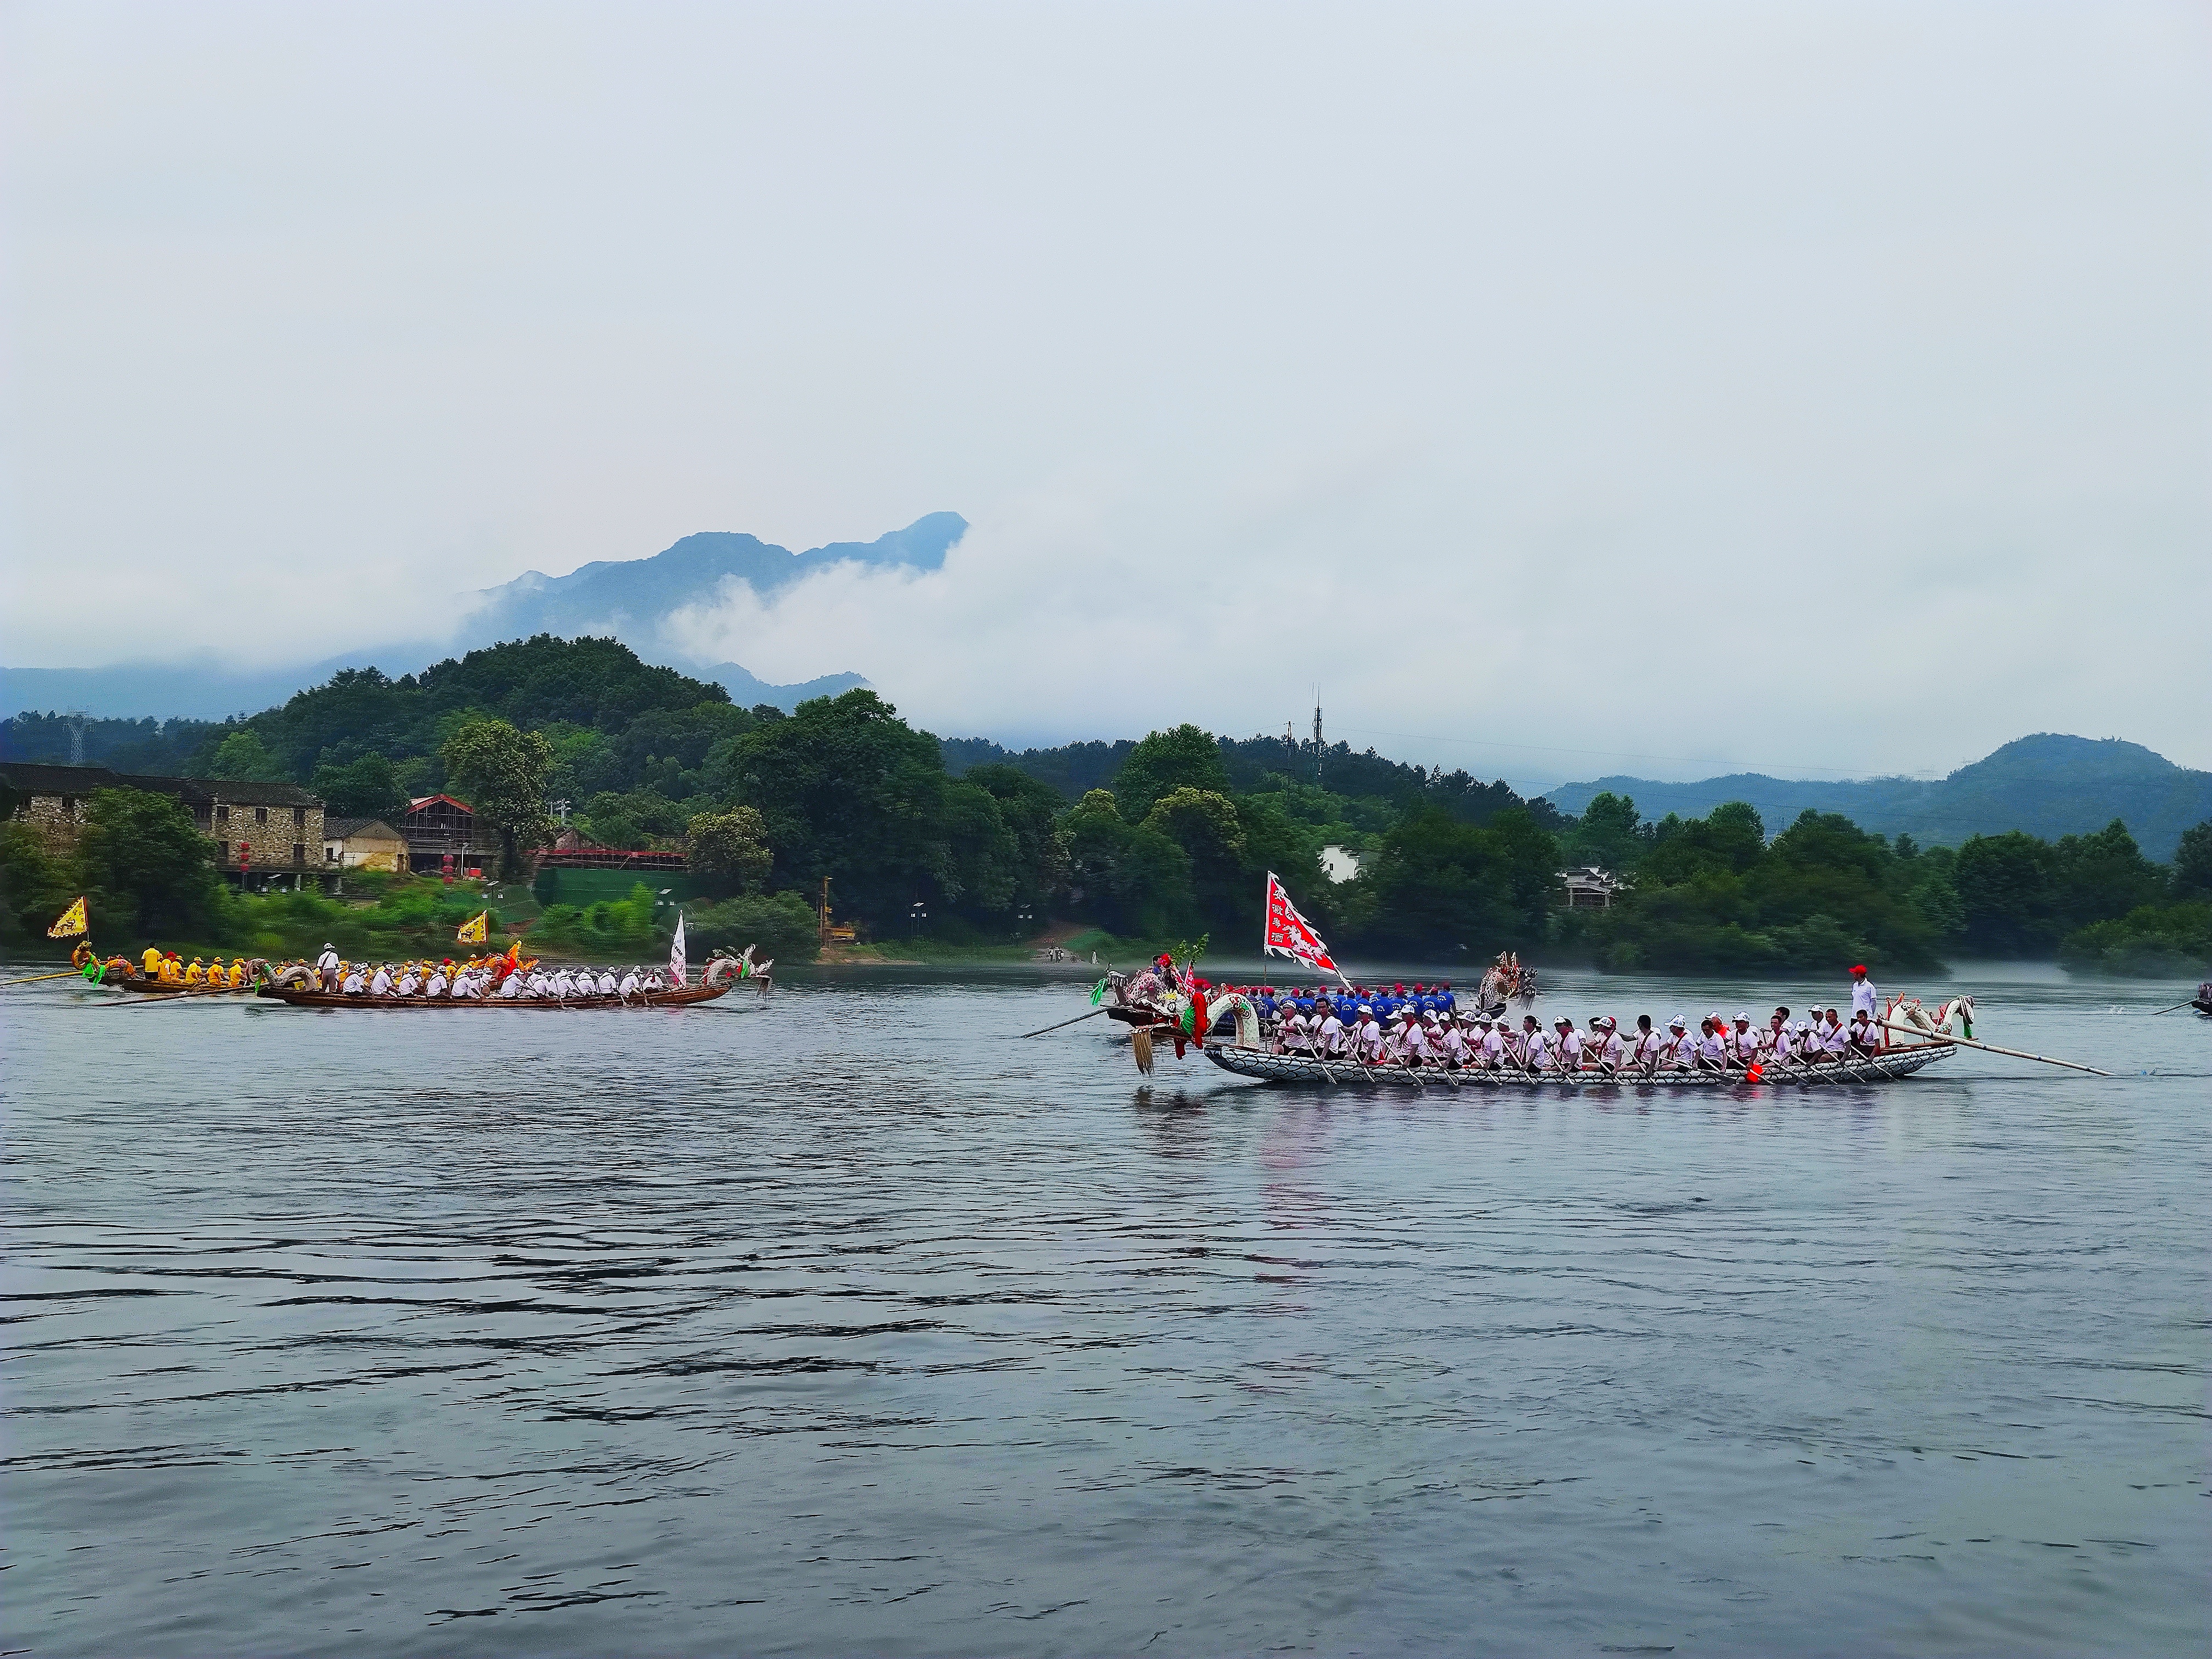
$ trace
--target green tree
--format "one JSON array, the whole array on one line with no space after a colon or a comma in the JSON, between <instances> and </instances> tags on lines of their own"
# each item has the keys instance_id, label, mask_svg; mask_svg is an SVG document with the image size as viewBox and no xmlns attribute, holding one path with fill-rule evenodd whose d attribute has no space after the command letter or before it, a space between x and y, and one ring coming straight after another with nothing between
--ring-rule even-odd
<instances>
[{"instance_id":1,"label":"green tree","mask_svg":"<svg viewBox=\"0 0 2212 1659\"><path fill-rule=\"evenodd\" d=\"M1032 921L1041 921L1063 891L1067 878L1066 851L1057 823L1063 804L1060 796L1048 785L1010 765L988 764L973 767L957 781L987 792L996 804L1000 820L1012 839L1013 886L1008 902L1010 909L1027 912Z\"/></svg>"},{"instance_id":2,"label":"green tree","mask_svg":"<svg viewBox=\"0 0 2212 1659\"><path fill-rule=\"evenodd\" d=\"M392 763L380 755L371 752L342 767L326 763L317 766L309 787L325 800L326 811L334 817L385 817L405 811L410 798L398 784Z\"/></svg>"},{"instance_id":3,"label":"green tree","mask_svg":"<svg viewBox=\"0 0 2212 1659\"><path fill-rule=\"evenodd\" d=\"M515 880L524 874L525 847L540 845L550 833L551 819L546 810L546 787L553 765L552 746L541 732L522 732L502 719L477 719L463 723L442 747L440 754L447 772L478 817L494 826L501 836L503 878Z\"/></svg>"},{"instance_id":4,"label":"green tree","mask_svg":"<svg viewBox=\"0 0 2212 1659\"><path fill-rule=\"evenodd\" d=\"M840 696L803 702L789 719L763 723L739 737L728 769L740 797L761 811L775 854L775 879L811 890L823 875L835 880L838 906L882 923L921 896L938 896L952 868L945 822L945 777L937 739L908 726L876 692L857 688Z\"/></svg>"},{"instance_id":5,"label":"green tree","mask_svg":"<svg viewBox=\"0 0 2212 1659\"><path fill-rule=\"evenodd\" d=\"M689 821L686 835L689 870L703 879L709 893L716 896L756 893L767 878L775 860L766 840L766 823L755 808L739 805L718 813L697 815Z\"/></svg>"},{"instance_id":6,"label":"green tree","mask_svg":"<svg viewBox=\"0 0 2212 1659\"><path fill-rule=\"evenodd\" d=\"M1113 792L1124 817L1139 823L1160 799L1180 787L1227 796L1231 787L1226 763L1213 736L1187 722L1164 732L1154 731L1136 744L1119 769Z\"/></svg>"},{"instance_id":7,"label":"green tree","mask_svg":"<svg viewBox=\"0 0 2212 1659\"><path fill-rule=\"evenodd\" d=\"M2212 899L2212 820L2208 820L2182 832L2172 869L2172 888L2176 899Z\"/></svg>"},{"instance_id":8,"label":"green tree","mask_svg":"<svg viewBox=\"0 0 2212 1659\"><path fill-rule=\"evenodd\" d=\"M72 860L52 851L39 831L28 823L0 822L0 943L18 945L45 942L45 931L78 894L78 875ZM92 917L95 933L100 932L104 915Z\"/></svg>"},{"instance_id":9,"label":"green tree","mask_svg":"<svg viewBox=\"0 0 2212 1659\"><path fill-rule=\"evenodd\" d=\"M1460 820L1443 807L1429 806L1413 811L1382 837L1376 856L1356 879L1372 896L1372 918L1368 928L1378 945L1437 955L1467 952L1480 956L1503 948L1526 948L1543 936L1550 896L1557 885L1556 844L1524 811L1508 808L1483 828Z\"/></svg>"},{"instance_id":10,"label":"green tree","mask_svg":"<svg viewBox=\"0 0 2212 1659\"><path fill-rule=\"evenodd\" d=\"M281 760L271 751L257 732L248 729L233 732L216 745L207 762L204 775L216 780L261 782L280 782L288 781L288 771Z\"/></svg>"},{"instance_id":11,"label":"green tree","mask_svg":"<svg viewBox=\"0 0 2212 1659\"><path fill-rule=\"evenodd\" d=\"M1093 789L1069 811L1061 827L1068 860L1071 902L1081 915L1123 936L1158 939L1196 929L1197 908L1192 892L1189 856L1170 838L1156 830L1130 824L1123 818L1112 793Z\"/></svg>"},{"instance_id":12,"label":"green tree","mask_svg":"<svg viewBox=\"0 0 2212 1659\"><path fill-rule=\"evenodd\" d=\"M2057 909L2061 925L2069 930L2124 916L2143 907L2155 905L2166 897L2166 873L2144 857L2123 822L2115 818L2102 830L2087 836L2065 836L2056 844Z\"/></svg>"},{"instance_id":13,"label":"green tree","mask_svg":"<svg viewBox=\"0 0 2212 1659\"><path fill-rule=\"evenodd\" d=\"M1633 798L1603 791L1592 799L1568 836L1564 838L1563 855L1571 860L1596 866L1617 874L1632 873L1652 840L1650 826L1642 825Z\"/></svg>"},{"instance_id":14,"label":"green tree","mask_svg":"<svg viewBox=\"0 0 2212 1659\"><path fill-rule=\"evenodd\" d=\"M1978 955L1997 957L2048 955L2063 933L2057 889L2057 861L2054 849L2041 839L2014 830L1998 836L1971 836L1959 850L1954 878L1966 915L1964 947Z\"/></svg>"},{"instance_id":15,"label":"green tree","mask_svg":"<svg viewBox=\"0 0 2212 1659\"><path fill-rule=\"evenodd\" d=\"M215 845L199 832L190 809L171 796L119 787L95 792L89 799L76 854L87 887L100 896L93 902L120 918L128 916L143 935L210 933L219 921L222 895L214 867Z\"/></svg>"},{"instance_id":16,"label":"green tree","mask_svg":"<svg viewBox=\"0 0 2212 1659\"><path fill-rule=\"evenodd\" d=\"M740 951L748 945L758 946L758 958L786 964L814 961L819 951L818 924L813 911L796 892L739 896L694 910L687 915L687 936L702 952L720 947Z\"/></svg>"}]
</instances>

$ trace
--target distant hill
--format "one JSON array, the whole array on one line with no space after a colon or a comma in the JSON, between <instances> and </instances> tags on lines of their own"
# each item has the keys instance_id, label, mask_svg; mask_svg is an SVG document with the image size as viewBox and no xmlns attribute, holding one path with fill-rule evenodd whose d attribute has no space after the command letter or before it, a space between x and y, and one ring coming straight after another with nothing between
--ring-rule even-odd
<instances>
[{"instance_id":1,"label":"distant hill","mask_svg":"<svg viewBox=\"0 0 2212 1659\"><path fill-rule=\"evenodd\" d=\"M1759 811L1770 833L1778 832L1807 809L1843 813L1867 830L1890 836L1905 832L1924 844L1957 845L1972 836L2021 830L2047 839L2101 829L2115 817L2124 820L2148 857L2171 860L2182 830L2212 817L2212 773L2182 769L2141 744L2044 732L2022 738L1936 781L1891 778L1822 782L1741 774L1680 784L1620 775L1562 786L1546 793L1561 811L1577 815L1601 791L1632 796L1644 817L1701 817L1724 801L1745 800Z\"/></svg>"},{"instance_id":2,"label":"distant hill","mask_svg":"<svg viewBox=\"0 0 2212 1659\"><path fill-rule=\"evenodd\" d=\"M558 578L532 571L507 584L465 597L473 604L452 638L367 647L315 662L248 673L228 671L210 653L182 662L119 664L95 669L0 669L0 711L84 711L96 718L221 720L272 707L348 668L375 667L395 678L495 643L541 635L613 636L650 657L724 684L740 708L768 703L790 711L800 702L868 684L858 672L846 672L793 684L768 684L734 662L708 665L671 648L663 627L671 612L716 601L725 580L742 580L767 598L813 572L846 562L934 571L966 532L968 522L957 514L940 511L867 543L837 543L796 553L745 533L694 533L649 558L594 562Z\"/></svg>"},{"instance_id":3,"label":"distant hill","mask_svg":"<svg viewBox=\"0 0 2212 1659\"><path fill-rule=\"evenodd\" d=\"M726 580L741 580L764 599L815 572L842 563L936 570L969 526L957 513L933 513L872 542L833 544L797 553L746 534L707 532L686 537L657 555L640 560L592 562L562 577L549 578L534 571L475 596L483 603L466 623L469 637L477 643L535 635L612 635L641 650L657 644L663 620L675 610L712 602Z\"/></svg>"}]
</instances>

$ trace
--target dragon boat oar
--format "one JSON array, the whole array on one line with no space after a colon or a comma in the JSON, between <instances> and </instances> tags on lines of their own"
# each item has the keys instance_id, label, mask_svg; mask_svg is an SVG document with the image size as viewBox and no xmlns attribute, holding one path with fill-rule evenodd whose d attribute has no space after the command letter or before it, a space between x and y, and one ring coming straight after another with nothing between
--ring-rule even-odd
<instances>
[{"instance_id":1,"label":"dragon boat oar","mask_svg":"<svg viewBox=\"0 0 2212 1659\"><path fill-rule=\"evenodd\" d=\"M1085 1014L1031 1032L1020 1034L1012 1040L1023 1040L1056 1030L1105 1013L1109 1011L1106 1006L1101 1006Z\"/></svg>"},{"instance_id":2,"label":"dragon boat oar","mask_svg":"<svg viewBox=\"0 0 2212 1659\"><path fill-rule=\"evenodd\" d=\"M83 978L81 969L71 969L61 972L44 974L0 982L1 988L64 978Z\"/></svg>"},{"instance_id":3,"label":"dragon boat oar","mask_svg":"<svg viewBox=\"0 0 2212 1659\"><path fill-rule=\"evenodd\" d=\"M2109 1078L2112 1074L2089 1066L1985 1043L1974 1040L1896 1024L1885 1020L1881 1022L1886 1029L1936 1042L1970 1048L2083 1072L2095 1076Z\"/></svg>"},{"instance_id":4,"label":"dragon boat oar","mask_svg":"<svg viewBox=\"0 0 2212 1659\"><path fill-rule=\"evenodd\" d=\"M108 1012L153 1006L171 1006L187 1001L213 997L247 994L244 988L235 991L226 986L218 991L196 988L165 994L144 995L132 1001L99 1004L93 1012Z\"/></svg>"},{"instance_id":5,"label":"dragon boat oar","mask_svg":"<svg viewBox=\"0 0 2212 1659\"><path fill-rule=\"evenodd\" d=\"M2192 999L2185 1002L2156 1011L2149 1017L2154 1017L2164 1013L2196 1006L2196 1000Z\"/></svg>"}]
</instances>

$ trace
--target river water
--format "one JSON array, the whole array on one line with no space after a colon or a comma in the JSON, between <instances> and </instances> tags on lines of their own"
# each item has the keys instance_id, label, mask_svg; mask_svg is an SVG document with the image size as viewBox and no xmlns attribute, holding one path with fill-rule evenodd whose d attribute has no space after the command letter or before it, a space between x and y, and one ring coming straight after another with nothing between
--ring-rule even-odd
<instances>
[{"instance_id":1,"label":"river water","mask_svg":"<svg viewBox=\"0 0 2212 1659\"><path fill-rule=\"evenodd\" d=\"M347 1014L233 1004L112 1009L113 994L26 987L5 1007L6 1313L0 1648L44 1654L1499 1652L2192 1654L2207 1650L2212 1021L2147 1012L2187 989L1974 969L1984 1037L2107 1064L2112 1081L1974 1055L1882 1091L1329 1097L1258 1087L1167 1055L1147 1085L1100 1020L1019 1044L999 1039L1083 1009L1081 982L1032 973L827 972L696 1010L648 1015ZM1806 987L1563 976L1540 1007L1583 1017L1801 1004Z\"/></svg>"}]
</instances>

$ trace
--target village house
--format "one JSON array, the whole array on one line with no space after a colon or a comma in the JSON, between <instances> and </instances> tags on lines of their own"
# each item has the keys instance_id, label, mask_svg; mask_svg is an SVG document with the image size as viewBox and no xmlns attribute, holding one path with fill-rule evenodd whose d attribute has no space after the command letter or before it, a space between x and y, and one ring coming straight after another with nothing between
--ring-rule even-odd
<instances>
[{"instance_id":1,"label":"village house","mask_svg":"<svg viewBox=\"0 0 2212 1659\"><path fill-rule=\"evenodd\" d=\"M1582 866L1557 872L1564 891L1566 908L1609 908L1613 900L1631 884L1626 880L1596 866Z\"/></svg>"},{"instance_id":2,"label":"village house","mask_svg":"<svg viewBox=\"0 0 2212 1659\"><path fill-rule=\"evenodd\" d=\"M410 848L403 836L380 817L327 817L324 832L325 863L331 869L400 872L409 867Z\"/></svg>"},{"instance_id":3,"label":"village house","mask_svg":"<svg viewBox=\"0 0 2212 1659\"><path fill-rule=\"evenodd\" d=\"M479 877L498 866L501 848L497 833L489 826L479 827L472 807L453 797L443 793L415 799L394 826L406 847L405 867L418 874Z\"/></svg>"},{"instance_id":4,"label":"village house","mask_svg":"<svg viewBox=\"0 0 2212 1659\"><path fill-rule=\"evenodd\" d=\"M169 796L188 807L200 832L216 844L218 868L235 878L251 872L319 872L324 866L325 805L321 798L298 786L222 780L173 778L120 774L102 767L0 763L0 784L6 785L13 802L10 820L30 824L57 851L72 848L85 822L91 795L102 789L129 788Z\"/></svg>"}]
</instances>

